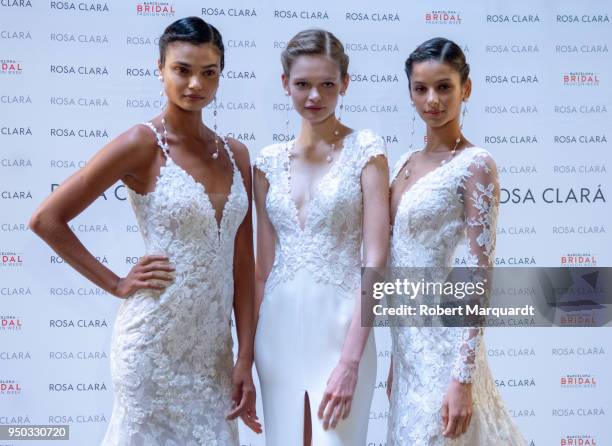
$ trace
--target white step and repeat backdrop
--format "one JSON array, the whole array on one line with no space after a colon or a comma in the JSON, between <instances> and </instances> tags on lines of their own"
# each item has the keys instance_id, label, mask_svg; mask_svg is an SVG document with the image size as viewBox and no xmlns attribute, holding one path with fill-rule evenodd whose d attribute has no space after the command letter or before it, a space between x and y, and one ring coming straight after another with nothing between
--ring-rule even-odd
<instances>
[{"instance_id":1,"label":"white step and repeat backdrop","mask_svg":"<svg viewBox=\"0 0 612 446\"><path fill-rule=\"evenodd\" d=\"M496 265L505 266L612 266L610 210L612 168L611 95L612 6L604 1L386 1L243 1L239 0L99 1L0 0L0 424L70 424L72 445L95 445L101 440L111 413L112 395L109 372L110 332L119 301L81 278L26 228L27 218L53 187L81 166L106 142L127 128L158 113L160 102L156 68L158 36L171 21L190 15L200 16L221 29L227 47L226 66L219 92L221 130L245 142L254 158L264 145L283 140L286 102L280 83L280 52L291 35L310 26L332 30L345 44L351 59L352 82L346 96L344 121L355 128L371 127L386 138L392 163L409 145L410 106L402 63L420 42L435 36L447 36L462 45L471 66L474 89L464 129L471 140L491 151L498 162L503 190ZM612 445L611 332L607 329L524 329L513 327L487 330L487 350L496 381L509 409L531 445ZM117 183L71 224L73 229L102 262L123 275L144 251L123 185ZM388 408L384 389L390 354L388 333L378 328L379 376L370 418L369 445L385 445ZM264 439L241 428L243 445L264 445ZM423 142L424 129L419 123L415 142ZM293 114L291 124L295 130L299 119Z\"/></svg>"}]
</instances>

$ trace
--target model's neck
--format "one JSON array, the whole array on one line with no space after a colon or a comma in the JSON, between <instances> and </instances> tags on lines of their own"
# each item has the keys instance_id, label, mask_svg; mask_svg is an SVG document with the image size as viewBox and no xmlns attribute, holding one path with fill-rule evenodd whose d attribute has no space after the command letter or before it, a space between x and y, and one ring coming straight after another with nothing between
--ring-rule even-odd
<instances>
[{"instance_id":1,"label":"model's neck","mask_svg":"<svg viewBox=\"0 0 612 446\"><path fill-rule=\"evenodd\" d=\"M202 136L204 129L204 125L202 121L202 111L187 111L178 107L173 104L169 104L161 114L165 119L167 126L172 129L173 133L191 137L198 137Z\"/></svg>"},{"instance_id":2,"label":"model's neck","mask_svg":"<svg viewBox=\"0 0 612 446\"><path fill-rule=\"evenodd\" d=\"M301 146L308 147L312 147L316 146L320 143L330 143L339 138L333 133L343 127L334 114L323 121L318 123L312 123L304 119L302 120L300 132L295 141Z\"/></svg>"},{"instance_id":3,"label":"model's neck","mask_svg":"<svg viewBox=\"0 0 612 446\"><path fill-rule=\"evenodd\" d=\"M456 147L457 143L456 141L458 137L462 139L460 143L465 139L463 138L458 120L452 120L443 126L434 128L427 126L427 142L425 147L425 151L433 152L451 150Z\"/></svg>"}]
</instances>

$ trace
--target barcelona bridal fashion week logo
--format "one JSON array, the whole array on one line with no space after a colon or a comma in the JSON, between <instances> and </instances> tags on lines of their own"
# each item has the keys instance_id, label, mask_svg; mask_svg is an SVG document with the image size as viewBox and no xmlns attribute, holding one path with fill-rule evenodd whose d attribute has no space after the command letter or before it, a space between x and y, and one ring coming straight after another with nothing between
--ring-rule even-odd
<instances>
[{"instance_id":1,"label":"barcelona bridal fashion week logo","mask_svg":"<svg viewBox=\"0 0 612 446\"><path fill-rule=\"evenodd\" d=\"M0 331L22 331L22 318L18 316L14 315L0 315Z\"/></svg>"},{"instance_id":2,"label":"barcelona bridal fashion week logo","mask_svg":"<svg viewBox=\"0 0 612 446\"><path fill-rule=\"evenodd\" d=\"M458 25L462 23L461 15L458 11L454 10L433 10L425 13L424 20L426 24L445 25Z\"/></svg>"},{"instance_id":3,"label":"barcelona bridal fashion week logo","mask_svg":"<svg viewBox=\"0 0 612 446\"><path fill-rule=\"evenodd\" d=\"M559 381L561 389L567 389L571 388L575 389L592 388L596 388L598 384L598 378L591 374L568 374L561 376Z\"/></svg>"},{"instance_id":4,"label":"barcelona bridal fashion week logo","mask_svg":"<svg viewBox=\"0 0 612 446\"><path fill-rule=\"evenodd\" d=\"M577 87L598 87L600 83L600 78L598 73L577 71L563 73L562 80L564 86Z\"/></svg>"},{"instance_id":5,"label":"barcelona bridal fashion week logo","mask_svg":"<svg viewBox=\"0 0 612 446\"><path fill-rule=\"evenodd\" d=\"M23 62L13 59L0 59L0 74L13 75L19 75L23 74Z\"/></svg>"},{"instance_id":6,"label":"barcelona bridal fashion week logo","mask_svg":"<svg viewBox=\"0 0 612 446\"><path fill-rule=\"evenodd\" d=\"M146 2L140 2L136 4L136 12L138 16L157 17L174 17L176 12L175 8L174 3L167 2L151 1Z\"/></svg>"},{"instance_id":7,"label":"barcelona bridal fashion week logo","mask_svg":"<svg viewBox=\"0 0 612 446\"><path fill-rule=\"evenodd\" d=\"M596 438L590 434L574 434L568 435L562 437L559 444L561 446L598 446L600 443L597 442Z\"/></svg>"},{"instance_id":8,"label":"barcelona bridal fashion week logo","mask_svg":"<svg viewBox=\"0 0 612 446\"><path fill-rule=\"evenodd\" d=\"M15 395L20 395L22 390L22 386L20 382L16 380L12 379L0 379L0 396Z\"/></svg>"},{"instance_id":9,"label":"barcelona bridal fashion week logo","mask_svg":"<svg viewBox=\"0 0 612 446\"><path fill-rule=\"evenodd\" d=\"M561 256L560 263L561 261L561 266L582 267L589 267L597 265L597 256L589 252L583 252L581 253L569 253Z\"/></svg>"},{"instance_id":10,"label":"barcelona bridal fashion week logo","mask_svg":"<svg viewBox=\"0 0 612 446\"><path fill-rule=\"evenodd\" d=\"M0 267L4 267L9 268L19 267L23 266L23 253L19 253L14 251L0 251Z\"/></svg>"}]
</instances>

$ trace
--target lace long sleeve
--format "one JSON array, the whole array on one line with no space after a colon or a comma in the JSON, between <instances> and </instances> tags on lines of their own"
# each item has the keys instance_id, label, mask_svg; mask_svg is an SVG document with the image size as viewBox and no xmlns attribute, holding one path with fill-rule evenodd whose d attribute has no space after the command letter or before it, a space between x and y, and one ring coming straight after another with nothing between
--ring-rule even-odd
<instances>
[{"instance_id":1,"label":"lace long sleeve","mask_svg":"<svg viewBox=\"0 0 612 446\"><path fill-rule=\"evenodd\" d=\"M464 206L464 213L468 251L468 265L488 268L493 265L495 250L496 230L499 205L499 184L497 171L495 163L489 155L482 155L475 158L469 168L461 189ZM463 383L471 383L475 365L475 360L477 352L482 340L483 328L463 328L459 348L452 374L454 378Z\"/></svg>"}]
</instances>

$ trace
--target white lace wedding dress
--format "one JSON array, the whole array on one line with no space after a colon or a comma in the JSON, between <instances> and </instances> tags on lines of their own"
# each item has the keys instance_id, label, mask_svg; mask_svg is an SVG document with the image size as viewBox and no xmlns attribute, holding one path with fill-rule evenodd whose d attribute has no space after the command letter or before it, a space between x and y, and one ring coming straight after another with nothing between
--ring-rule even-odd
<instances>
[{"instance_id":1,"label":"white lace wedding dress","mask_svg":"<svg viewBox=\"0 0 612 446\"><path fill-rule=\"evenodd\" d=\"M247 212L248 200L242 177L228 147L224 145L233 165L233 183L218 226L213 206L204 187L175 162L163 145L161 137L152 124L146 123L155 133L166 160L160 172L154 191L142 196L129 189L129 195L148 254L166 254L176 269L176 281L162 293L143 289L122 302L114 325L111 352L111 370L114 393L114 405L107 432L102 444L109 446L214 446L238 445L237 424L224 419L231 406L231 377L233 362L230 320L233 302L233 260L235 235Z\"/></svg>"},{"instance_id":2,"label":"white lace wedding dress","mask_svg":"<svg viewBox=\"0 0 612 446\"><path fill-rule=\"evenodd\" d=\"M339 359L353 313L361 281L361 256L363 205L361 174L364 167L373 157L387 155L382 139L369 130L361 130L348 135L344 140L343 149L326 174L314 185L307 208L305 226L301 229L297 209L290 193L290 143L265 147L254 165L265 175L269 185L266 201L266 210L276 232L275 260L265 286L264 298L260 310L255 342L255 360L260 381L264 412L264 429L267 446L303 445L305 394L309 397L313 445L336 446L360 446L366 443L369 413L376 377L376 354L373 333L369 337L360 363L358 380L349 417L340 421L335 429L323 430L317 411L329 378Z\"/></svg>"},{"instance_id":3,"label":"white lace wedding dress","mask_svg":"<svg viewBox=\"0 0 612 446\"><path fill-rule=\"evenodd\" d=\"M387 444L391 446L493 446L526 445L525 441L507 412L492 377L486 358L481 329L449 327L402 327L392 326L391 330L393 359L393 380ZM498 204L494 191L498 186L495 164L487 150L472 146L459 152L454 158L418 179L400 198L392 231L390 257L392 267L438 267L451 265L457 246L462 242L467 244L467 265L490 266L494 260L495 238ZM441 407L448 385L452 377L463 383L472 382L473 416L467 432L454 440L442 437ZM397 162L391 176L392 181L402 171L412 153L406 153Z\"/></svg>"}]
</instances>

